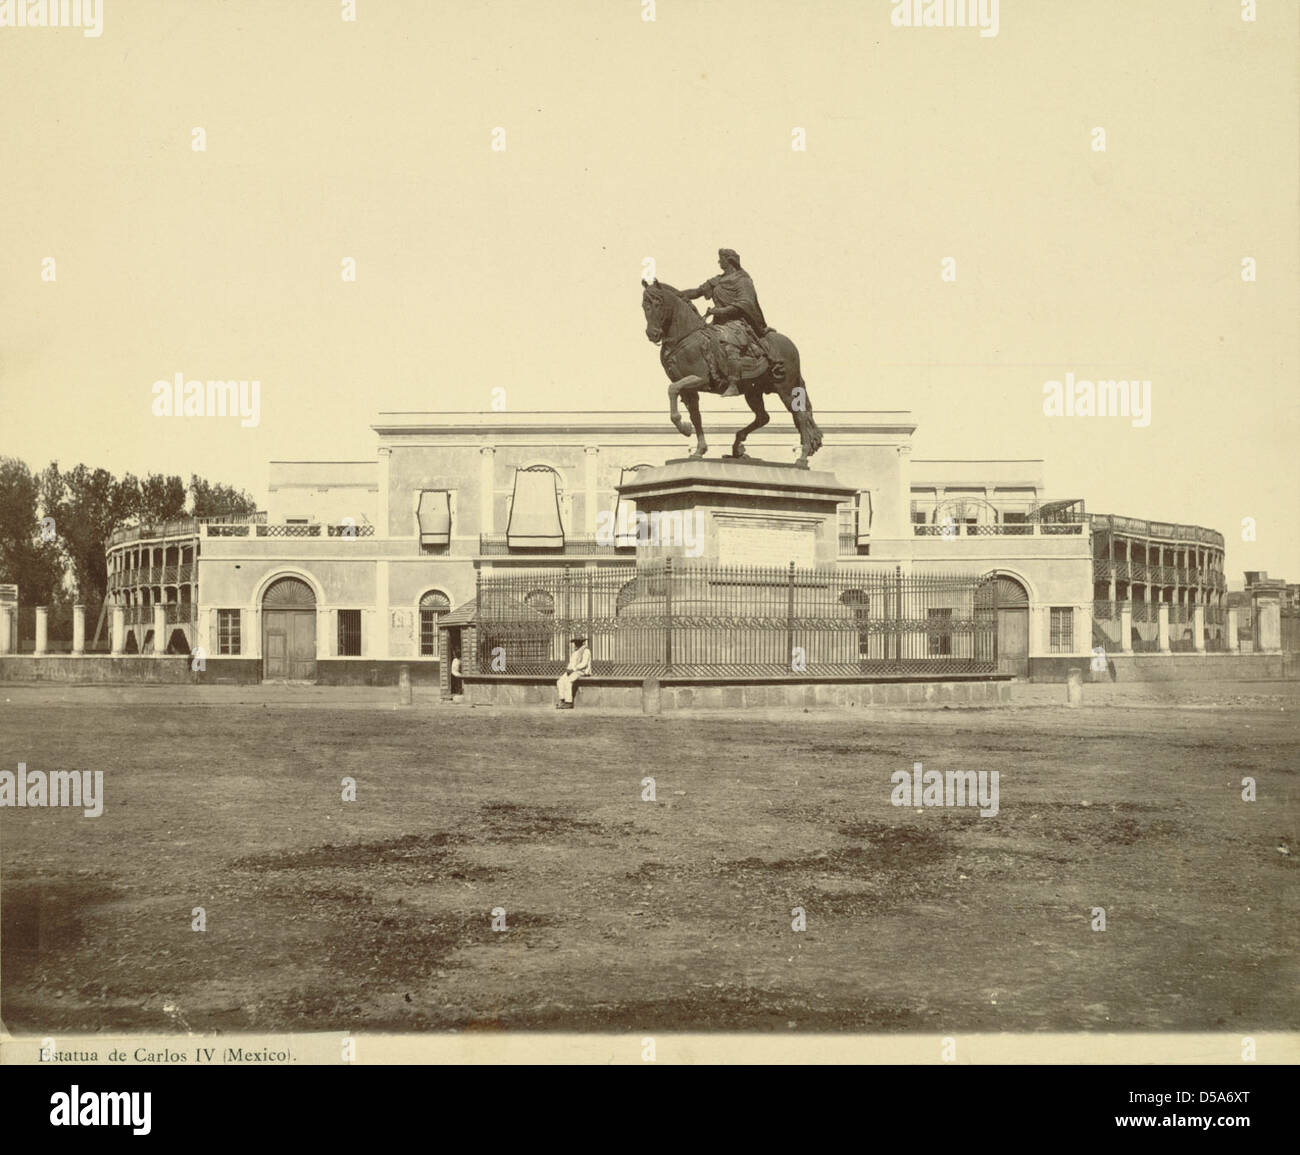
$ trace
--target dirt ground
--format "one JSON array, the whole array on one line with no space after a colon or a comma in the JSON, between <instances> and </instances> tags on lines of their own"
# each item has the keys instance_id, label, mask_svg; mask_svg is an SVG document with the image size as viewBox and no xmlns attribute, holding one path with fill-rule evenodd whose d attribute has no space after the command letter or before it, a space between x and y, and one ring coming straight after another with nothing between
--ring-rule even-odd
<instances>
[{"instance_id":1,"label":"dirt ground","mask_svg":"<svg viewBox=\"0 0 1300 1155\"><path fill-rule=\"evenodd\" d=\"M66 809L0 809L0 1013L11 1032L383 1030L1156 1031L1296 1029L1297 1009L1296 775L1300 689L1294 682L1189 689L1109 687L1078 711L1063 708L1064 687L1024 687L1019 708L640 715L434 706L395 710L388 696L333 690L286 696L256 687L195 693L178 705L172 690L0 686L0 770L104 770L105 812L93 820ZM920 761L926 769L999 771L1000 812L892 806L890 774ZM1241 800L1243 777L1257 780L1258 801ZM356 779L356 802L341 800L343 778ZM202 906L207 930L191 930L192 908ZM804 908L807 930L792 930L793 907ZM1093 930L1095 907L1105 908L1106 930ZM505 931L493 930L493 909L504 908Z\"/></svg>"}]
</instances>

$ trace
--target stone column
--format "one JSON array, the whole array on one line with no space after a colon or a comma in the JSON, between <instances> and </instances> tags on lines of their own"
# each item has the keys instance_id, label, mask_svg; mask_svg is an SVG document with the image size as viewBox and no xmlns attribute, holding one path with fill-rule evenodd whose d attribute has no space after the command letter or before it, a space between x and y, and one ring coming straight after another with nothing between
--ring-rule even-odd
<instances>
[{"instance_id":1,"label":"stone column","mask_svg":"<svg viewBox=\"0 0 1300 1155\"><path fill-rule=\"evenodd\" d=\"M1230 607L1226 610L1225 645L1227 651L1235 653L1239 651L1239 610L1235 607Z\"/></svg>"},{"instance_id":2,"label":"stone column","mask_svg":"<svg viewBox=\"0 0 1300 1155\"><path fill-rule=\"evenodd\" d=\"M390 513L389 502L390 468L392 451L391 447L381 446L378 450L378 478L377 533L386 538L391 534L389 522Z\"/></svg>"},{"instance_id":3,"label":"stone column","mask_svg":"<svg viewBox=\"0 0 1300 1155\"><path fill-rule=\"evenodd\" d=\"M331 632L334 616L330 609L317 607L316 653L317 661L332 657L334 647Z\"/></svg>"},{"instance_id":4,"label":"stone column","mask_svg":"<svg viewBox=\"0 0 1300 1155\"><path fill-rule=\"evenodd\" d=\"M81 604L74 604L72 621L73 631L72 652L76 655L82 655L85 651L85 606Z\"/></svg>"},{"instance_id":5,"label":"stone column","mask_svg":"<svg viewBox=\"0 0 1300 1155\"><path fill-rule=\"evenodd\" d=\"M125 607L121 605L115 605L111 607L112 616L111 621L111 654L118 657L124 653L126 633L125 618Z\"/></svg>"},{"instance_id":6,"label":"stone column","mask_svg":"<svg viewBox=\"0 0 1300 1155\"><path fill-rule=\"evenodd\" d=\"M597 507L597 473L599 446L589 445L584 447L584 515L585 533L592 536L596 535L598 510Z\"/></svg>"},{"instance_id":7,"label":"stone column","mask_svg":"<svg viewBox=\"0 0 1300 1155\"><path fill-rule=\"evenodd\" d=\"M495 446L481 446L480 451L479 485L480 495L479 533L485 535L494 533L494 470Z\"/></svg>"},{"instance_id":8,"label":"stone column","mask_svg":"<svg viewBox=\"0 0 1300 1155\"><path fill-rule=\"evenodd\" d=\"M166 651L166 633L167 629L166 616L166 605L162 603L155 603L153 608L154 654L158 657Z\"/></svg>"},{"instance_id":9,"label":"stone column","mask_svg":"<svg viewBox=\"0 0 1300 1155\"><path fill-rule=\"evenodd\" d=\"M7 655L12 651L13 643L13 620L9 606L0 606L0 655Z\"/></svg>"},{"instance_id":10,"label":"stone column","mask_svg":"<svg viewBox=\"0 0 1300 1155\"><path fill-rule=\"evenodd\" d=\"M48 644L48 607L41 607L35 608L35 655L42 655L47 652Z\"/></svg>"},{"instance_id":11,"label":"stone column","mask_svg":"<svg viewBox=\"0 0 1300 1155\"><path fill-rule=\"evenodd\" d=\"M1118 652L1126 653L1131 651L1132 625L1132 603L1127 601L1120 604L1119 613L1120 635Z\"/></svg>"},{"instance_id":12,"label":"stone column","mask_svg":"<svg viewBox=\"0 0 1300 1155\"><path fill-rule=\"evenodd\" d=\"M1196 652L1205 652L1205 609L1204 605L1196 604L1191 612L1194 648Z\"/></svg>"},{"instance_id":13,"label":"stone column","mask_svg":"<svg viewBox=\"0 0 1300 1155\"><path fill-rule=\"evenodd\" d=\"M1158 604L1158 629L1159 649L1160 653L1170 653L1170 605L1163 601Z\"/></svg>"},{"instance_id":14,"label":"stone column","mask_svg":"<svg viewBox=\"0 0 1300 1155\"><path fill-rule=\"evenodd\" d=\"M376 592L372 626L367 632L363 624L363 640L364 652L367 656L379 659L387 659L390 655L391 624L390 617L390 577L388 560L382 559L376 562ZM369 616L363 613L363 618Z\"/></svg>"}]
</instances>

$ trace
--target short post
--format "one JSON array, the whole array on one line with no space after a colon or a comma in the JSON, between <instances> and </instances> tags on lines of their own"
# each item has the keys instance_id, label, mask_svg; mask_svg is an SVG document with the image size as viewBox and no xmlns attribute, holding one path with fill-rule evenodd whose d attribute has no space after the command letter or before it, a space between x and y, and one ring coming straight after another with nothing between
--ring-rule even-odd
<instances>
[{"instance_id":1,"label":"short post","mask_svg":"<svg viewBox=\"0 0 1300 1155\"><path fill-rule=\"evenodd\" d=\"M154 636L153 651L155 656L161 656L166 652L167 642L166 606L162 603L155 603L153 610L153 628Z\"/></svg>"},{"instance_id":2,"label":"short post","mask_svg":"<svg viewBox=\"0 0 1300 1155\"><path fill-rule=\"evenodd\" d=\"M1067 705L1071 708L1077 708L1082 704L1083 692L1083 673L1081 668L1071 667L1068 672L1067 685Z\"/></svg>"},{"instance_id":3,"label":"short post","mask_svg":"<svg viewBox=\"0 0 1300 1155\"><path fill-rule=\"evenodd\" d=\"M48 644L48 607L41 606L35 608L35 647L34 651L36 655L42 655L47 652Z\"/></svg>"},{"instance_id":4,"label":"short post","mask_svg":"<svg viewBox=\"0 0 1300 1155\"><path fill-rule=\"evenodd\" d=\"M1158 637L1159 653L1171 653L1170 638L1170 603L1160 602L1158 606Z\"/></svg>"},{"instance_id":5,"label":"short post","mask_svg":"<svg viewBox=\"0 0 1300 1155\"><path fill-rule=\"evenodd\" d=\"M1235 607L1231 607L1226 610L1225 647L1228 652L1239 652L1239 610Z\"/></svg>"},{"instance_id":6,"label":"short post","mask_svg":"<svg viewBox=\"0 0 1300 1155\"><path fill-rule=\"evenodd\" d=\"M83 655L85 651L85 605L75 603L72 609L73 615L72 623L73 628L72 654L77 655Z\"/></svg>"},{"instance_id":7,"label":"short post","mask_svg":"<svg viewBox=\"0 0 1300 1155\"><path fill-rule=\"evenodd\" d=\"M9 607L0 605L0 655L10 654L12 645L11 634L12 617Z\"/></svg>"},{"instance_id":8,"label":"short post","mask_svg":"<svg viewBox=\"0 0 1300 1155\"><path fill-rule=\"evenodd\" d=\"M1120 635L1118 647L1118 652L1127 653L1132 650L1132 603L1128 601L1121 603L1119 611Z\"/></svg>"},{"instance_id":9,"label":"short post","mask_svg":"<svg viewBox=\"0 0 1300 1155\"><path fill-rule=\"evenodd\" d=\"M403 706L410 706L412 702L412 690L409 665L404 663L399 666L398 678L399 698L399 704Z\"/></svg>"},{"instance_id":10,"label":"short post","mask_svg":"<svg viewBox=\"0 0 1300 1155\"><path fill-rule=\"evenodd\" d=\"M111 642L111 654L118 657L124 653L126 632L125 625L125 606L115 605L112 609Z\"/></svg>"},{"instance_id":11,"label":"short post","mask_svg":"<svg viewBox=\"0 0 1300 1155\"><path fill-rule=\"evenodd\" d=\"M1204 653L1206 649L1205 628L1205 607L1199 604L1194 606L1192 613L1192 622L1194 650L1200 653Z\"/></svg>"},{"instance_id":12,"label":"short post","mask_svg":"<svg viewBox=\"0 0 1300 1155\"><path fill-rule=\"evenodd\" d=\"M660 715L662 706L662 695L660 679L653 677L648 677L643 680L641 697L642 711L644 715Z\"/></svg>"}]
</instances>

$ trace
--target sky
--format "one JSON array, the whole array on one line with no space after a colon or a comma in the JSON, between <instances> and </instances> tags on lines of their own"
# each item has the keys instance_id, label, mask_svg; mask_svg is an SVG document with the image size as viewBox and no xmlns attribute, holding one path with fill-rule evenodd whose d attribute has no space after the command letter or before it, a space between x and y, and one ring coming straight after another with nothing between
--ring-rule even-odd
<instances>
[{"instance_id":1,"label":"sky","mask_svg":"<svg viewBox=\"0 0 1300 1155\"><path fill-rule=\"evenodd\" d=\"M0 454L135 472L197 473L265 496L269 460L373 459L379 410L485 410L500 386L511 409L665 410L665 377L644 332L639 283L648 257L663 280L684 287L714 275L718 247L738 249L770 323L796 341L816 410L912 410L916 458L1042 458L1052 496L1084 497L1091 510L1211 526L1226 534L1228 574L1254 568L1300 581L1296 449L1300 421L1300 4L1260 0L1255 22L1243 21L1240 0L1001 0L996 37L969 28L893 26L894 0L657 0L591 0L429 3L359 0L347 22L340 0L103 0L102 30L0 26ZM154 415L154 382L183 378L260 381L260 421ZM1043 385L1073 378L1150 380L1151 418L1045 416ZM714 398L704 403L711 429L743 425L743 408Z\"/></svg>"}]
</instances>

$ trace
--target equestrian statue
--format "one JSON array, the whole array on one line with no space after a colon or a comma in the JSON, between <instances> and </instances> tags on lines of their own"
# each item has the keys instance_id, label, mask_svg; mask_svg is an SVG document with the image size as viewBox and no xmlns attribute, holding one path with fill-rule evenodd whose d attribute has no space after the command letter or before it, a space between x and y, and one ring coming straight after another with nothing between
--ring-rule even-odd
<instances>
[{"instance_id":1,"label":"equestrian statue","mask_svg":"<svg viewBox=\"0 0 1300 1155\"><path fill-rule=\"evenodd\" d=\"M790 413L800 437L801 455L796 464L807 469L808 459L822 445L822 434L815 421L800 367L799 351L790 339L767 326L751 279L733 249L719 249L721 273L694 289L678 290L660 281L642 281L647 338L660 346L660 360L669 379L670 417L683 436L697 436L692 458L707 453L699 406L701 390L727 397L742 395L755 418L735 435L730 458L746 457L744 443L748 435L770 422L763 394L775 393ZM703 318L690 301L704 296L714 302ZM691 419L689 424L680 416L679 397L684 401Z\"/></svg>"}]
</instances>

